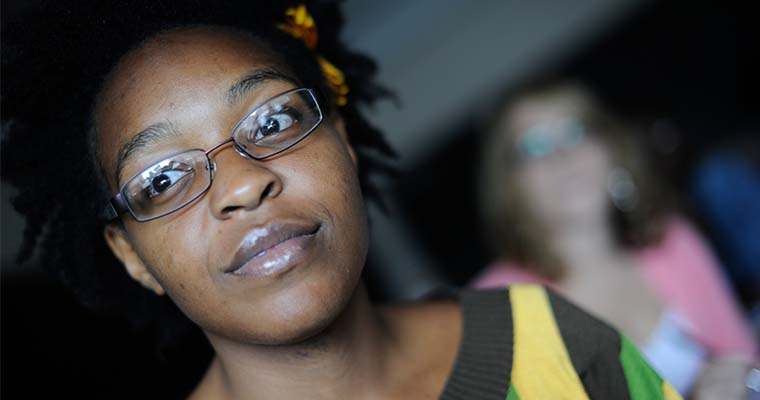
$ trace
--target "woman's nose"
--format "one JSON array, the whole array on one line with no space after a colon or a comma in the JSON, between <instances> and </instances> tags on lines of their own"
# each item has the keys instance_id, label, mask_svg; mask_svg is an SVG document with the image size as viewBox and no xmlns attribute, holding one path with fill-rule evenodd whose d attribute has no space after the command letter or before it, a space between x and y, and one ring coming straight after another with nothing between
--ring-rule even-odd
<instances>
[{"instance_id":1,"label":"woman's nose","mask_svg":"<svg viewBox=\"0 0 760 400\"><path fill-rule=\"evenodd\" d=\"M213 215L220 219L227 219L243 213L257 209L264 201L277 197L282 190L282 181L279 175L272 171L267 161L261 161L245 158L232 149L228 148L216 154L214 158L216 165L216 174L210 190L210 204Z\"/></svg>"}]
</instances>

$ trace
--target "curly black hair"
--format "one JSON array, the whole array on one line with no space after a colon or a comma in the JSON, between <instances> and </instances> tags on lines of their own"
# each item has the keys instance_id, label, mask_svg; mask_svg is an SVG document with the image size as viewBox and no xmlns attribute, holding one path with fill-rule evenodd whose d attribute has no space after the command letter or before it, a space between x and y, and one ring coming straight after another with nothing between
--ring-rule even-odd
<instances>
[{"instance_id":1,"label":"curly black hair","mask_svg":"<svg viewBox=\"0 0 760 400\"><path fill-rule=\"evenodd\" d=\"M139 328L155 325L159 327L160 341L165 343L193 326L166 296L155 296L131 280L107 247L103 238L104 220L101 213L110 196L94 153L94 130L91 123L93 102L108 73L123 54L159 32L178 27L196 25L224 26L245 31L275 52L306 86L316 88L333 105L335 98L319 67L317 57L322 56L343 71L349 89L346 105L339 110L359 159L359 178L366 198L378 200L379 194L370 182L370 175L391 173L394 153L379 130L370 125L358 108L391 94L374 81L376 66L371 59L346 48L338 36L344 20L335 1L303 1L316 21L319 37L316 49L308 49L303 42L276 28L284 20L286 8L296 5L289 1L242 1L230 2L158 0L114 1L84 0L80 1L44 1L2 23L2 178L20 191L11 203L27 222L18 262L28 259L33 252L39 251L41 265L75 292L82 303L93 308L123 314Z\"/></svg>"}]
</instances>

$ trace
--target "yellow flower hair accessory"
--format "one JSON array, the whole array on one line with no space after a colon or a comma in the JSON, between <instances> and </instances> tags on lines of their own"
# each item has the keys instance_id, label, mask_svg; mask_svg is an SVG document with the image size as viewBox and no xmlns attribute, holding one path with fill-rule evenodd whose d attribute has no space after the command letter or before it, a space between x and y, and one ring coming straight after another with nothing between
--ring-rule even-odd
<instances>
[{"instance_id":1,"label":"yellow flower hair accessory","mask_svg":"<svg viewBox=\"0 0 760 400\"><path fill-rule=\"evenodd\" d=\"M318 40L318 32L313 18L308 12L305 5L301 4L296 7L288 8L285 13L285 23L278 24L277 28L302 41L308 49L315 50ZM349 92L349 88L345 81L345 77L342 71L322 56L318 56L318 61L326 80L337 97L336 102L338 106L344 106L347 102L346 96Z\"/></svg>"},{"instance_id":2,"label":"yellow flower hair accessory","mask_svg":"<svg viewBox=\"0 0 760 400\"><path fill-rule=\"evenodd\" d=\"M306 9L305 5L301 4L296 7L288 8L285 13L285 23L278 24L277 28L286 32L295 38L303 41L308 49L315 50L318 39L318 35L315 23L312 17Z\"/></svg>"}]
</instances>

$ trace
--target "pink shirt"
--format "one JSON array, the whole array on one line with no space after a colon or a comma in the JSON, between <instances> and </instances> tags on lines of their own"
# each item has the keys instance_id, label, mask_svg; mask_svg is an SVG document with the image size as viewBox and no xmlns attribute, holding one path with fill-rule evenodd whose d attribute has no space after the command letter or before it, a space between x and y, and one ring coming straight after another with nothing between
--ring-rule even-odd
<instances>
[{"instance_id":1,"label":"pink shirt","mask_svg":"<svg viewBox=\"0 0 760 400\"><path fill-rule=\"evenodd\" d=\"M712 356L749 355L757 358L757 346L735 300L714 256L705 242L691 225L682 218L674 217L668 222L662 242L639 251L640 268L646 282L650 284L665 305L687 319L690 327L688 334L696 339ZM470 285L479 288L495 287L516 283L536 283L554 287L553 283L516 264L502 261L490 264Z\"/></svg>"}]
</instances>

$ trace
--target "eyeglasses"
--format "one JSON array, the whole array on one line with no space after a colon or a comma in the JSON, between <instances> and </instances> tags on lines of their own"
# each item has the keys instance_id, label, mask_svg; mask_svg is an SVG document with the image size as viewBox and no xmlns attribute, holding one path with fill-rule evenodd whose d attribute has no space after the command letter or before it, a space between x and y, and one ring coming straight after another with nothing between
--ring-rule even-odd
<instances>
[{"instance_id":1,"label":"eyeglasses","mask_svg":"<svg viewBox=\"0 0 760 400\"><path fill-rule=\"evenodd\" d=\"M131 177L111 200L106 210L106 219L111 220L128 211L137 221L144 222L165 216L188 205L205 193L210 187L215 175L216 165L210 154L225 145L234 142L234 148L240 155L257 160L264 160L287 150L306 138L322 121L324 117L314 93L311 89L299 88L283 93L271 98L255 108L238 122L232 131L231 138L214 146L208 150L198 149L187 150L158 161Z\"/></svg>"},{"instance_id":2,"label":"eyeglasses","mask_svg":"<svg viewBox=\"0 0 760 400\"><path fill-rule=\"evenodd\" d=\"M583 124L579 121L573 118L568 118L548 124L542 124L536 125L528 129L516 143L516 150L523 160L531 160L545 158L562 149L573 149L585 141L586 130Z\"/></svg>"}]
</instances>

